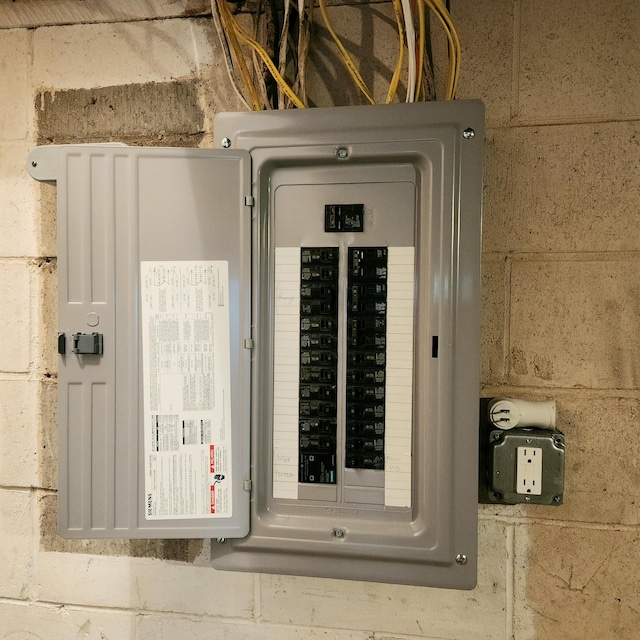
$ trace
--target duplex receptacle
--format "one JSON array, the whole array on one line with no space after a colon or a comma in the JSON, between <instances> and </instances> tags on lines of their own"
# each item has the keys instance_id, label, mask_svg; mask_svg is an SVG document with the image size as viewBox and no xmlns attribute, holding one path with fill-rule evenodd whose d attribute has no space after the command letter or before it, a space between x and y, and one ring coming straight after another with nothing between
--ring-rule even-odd
<instances>
[{"instance_id":1,"label":"duplex receptacle","mask_svg":"<svg viewBox=\"0 0 640 640\"><path fill-rule=\"evenodd\" d=\"M543 450L539 447L524 446L517 448L516 465L516 481L517 479L516 491L518 494L529 495L542 495L542 489Z\"/></svg>"},{"instance_id":2,"label":"duplex receptacle","mask_svg":"<svg viewBox=\"0 0 640 640\"><path fill-rule=\"evenodd\" d=\"M508 431L494 430L489 433L489 440L487 478L489 501L510 504L523 503L558 505L562 503L564 487L565 445L564 435L559 432L540 429L521 429L517 428Z\"/></svg>"}]
</instances>

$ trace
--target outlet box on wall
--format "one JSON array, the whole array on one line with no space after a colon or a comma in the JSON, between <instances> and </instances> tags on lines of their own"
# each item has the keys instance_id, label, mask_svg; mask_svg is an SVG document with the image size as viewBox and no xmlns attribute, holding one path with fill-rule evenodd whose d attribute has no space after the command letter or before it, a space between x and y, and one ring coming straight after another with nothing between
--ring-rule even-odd
<instances>
[{"instance_id":1,"label":"outlet box on wall","mask_svg":"<svg viewBox=\"0 0 640 640\"><path fill-rule=\"evenodd\" d=\"M537 429L515 429L507 431L498 429L490 432L487 463L488 501L507 504L524 503L555 505L562 504L564 486L565 438L560 432Z\"/></svg>"}]
</instances>

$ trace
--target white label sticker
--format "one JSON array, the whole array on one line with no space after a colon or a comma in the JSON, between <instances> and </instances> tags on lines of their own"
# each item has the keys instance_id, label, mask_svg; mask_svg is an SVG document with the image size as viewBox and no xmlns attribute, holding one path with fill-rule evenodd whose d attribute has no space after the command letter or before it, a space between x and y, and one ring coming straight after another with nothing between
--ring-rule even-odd
<instances>
[{"instance_id":1,"label":"white label sticker","mask_svg":"<svg viewBox=\"0 0 640 640\"><path fill-rule=\"evenodd\" d=\"M148 520L228 517L232 516L231 467L229 294L228 262L224 261L182 261L178 262L141 262L141 304L144 401L145 513Z\"/></svg>"}]
</instances>

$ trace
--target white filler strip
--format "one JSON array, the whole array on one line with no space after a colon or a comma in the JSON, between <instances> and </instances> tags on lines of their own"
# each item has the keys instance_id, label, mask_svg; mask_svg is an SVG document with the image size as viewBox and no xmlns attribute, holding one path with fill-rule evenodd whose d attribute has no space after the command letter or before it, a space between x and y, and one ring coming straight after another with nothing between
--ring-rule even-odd
<instances>
[{"instance_id":1,"label":"white filler strip","mask_svg":"<svg viewBox=\"0 0 640 640\"><path fill-rule=\"evenodd\" d=\"M231 517L232 511L230 388L229 281L227 261L183 261L179 262L141 262L141 304L144 406L145 510L147 520Z\"/></svg>"},{"instance_id":2,"label":"white filler strip","mask_svg":"<svg viewBox=\"0 0 640 640\"><path fill-rule=\"evenodd\" d=\"M414 342L414 294L415 296L414 247L388 247L387 289L387 307L385 419L385 506L410 507L412 503L411 489L412 449L413 362Z\"/></svg>"},{"instance_id":3,"label":"white filler strip","mask_svg":"<svg viewBox=\"0 0 640 640\"><path fill-rule=\"evenodd\" d=\"M300 291L301 281L300 272L301 248L276 247L275 255L274 371L273 416L273 498L298 499L298 475L299 471L298 452L300 349Z\"/></svg>"}]
</instances>

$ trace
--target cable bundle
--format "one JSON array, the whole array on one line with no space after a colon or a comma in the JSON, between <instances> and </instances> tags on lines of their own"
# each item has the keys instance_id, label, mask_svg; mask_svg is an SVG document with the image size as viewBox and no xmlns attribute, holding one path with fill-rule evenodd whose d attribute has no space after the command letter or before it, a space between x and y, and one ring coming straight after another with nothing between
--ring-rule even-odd
<instances>
[{"instance_id":1,"label":"cable bundle","mask_svg":"<svg viewBox=\"0 0 640 640\"><path fill-rule=\"evenodd\" d=\"M256 110L307 106L306 89L306 66L311 36L314 0L282 0L280 11L267 0L259 0L254 16L254 32L252 36L241 28L225 0L211 0L213 19L221 43L228 75L239 98L248 109ZM411 102L433 98L433 83L429 59L426 54L428 23L425 9L434 14L444 30L448 41L449 63L445 89L445 100L455 99L461 60L460 41L448 10L442 0L392 0L399 38L399 52L386 98L387 104L397 100L398 85L403 74L405 49L407 53L407 87L405 102ZM326 28L336 45L348 73L367 102L375 104L374 98L354 62L331 25L325 0L317 1ZM260 43L258 34L261 30L267 34L262 38L268 42L270 31L279 35L278 40L270 45ZM253 63L253 74L249 69L246 53L248 47ZM270 17L270 25L264 24ZM280 14L282 25L278 25Z\"/></svg>"}]
</instances>

